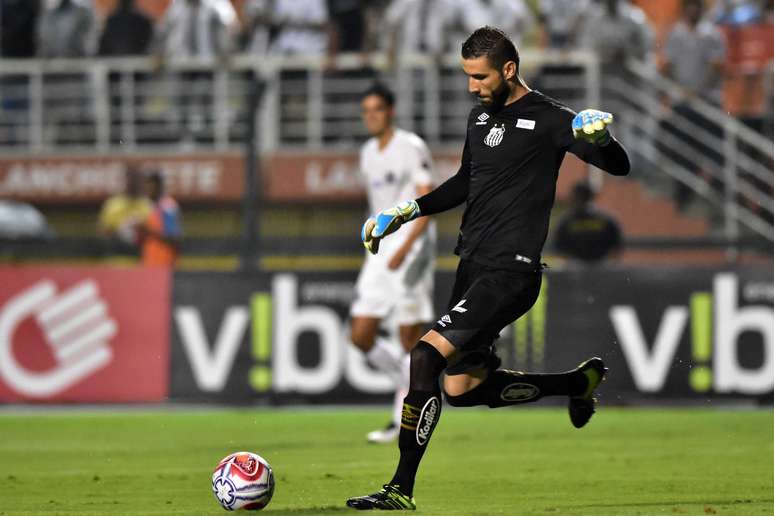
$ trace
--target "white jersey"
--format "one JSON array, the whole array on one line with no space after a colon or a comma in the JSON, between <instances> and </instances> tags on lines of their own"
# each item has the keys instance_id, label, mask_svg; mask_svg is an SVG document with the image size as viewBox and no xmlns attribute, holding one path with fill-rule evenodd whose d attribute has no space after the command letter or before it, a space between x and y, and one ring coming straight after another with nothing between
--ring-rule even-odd
<instances>
[{"instance_id":1,"label":"white jersey","mask_svg":"<svg viewBox=\"0 0 774 516\"><path fill-rule=\"evenodd\" d=\"M411 231L414 220L382 240L377 255L367 254L356 286L357 296L351 308L351 315L384 318L392 313L398 325L411 325L432 320L434 315L432 303L435 236L434 222L430 221L424 234L416 239L402 264L396 269L389 269L389 261L403 244ZM360 169L366 182L371 214L392 207L401 202L417 198L416 188L419 184L431 186L435 183L431 155L423 140L411 132L395 129L393 136L385 148L380 151L377 139L371 138L362 148L360 158Z\"/></svg>"},{"instance_id":2,"label":"white jersey","mask_svg":"<svg viewBox=\"0 0 774 516\"><path fill-rule=\"evenodd\" d=\"M411 132L396 128L392 137L385 148L380 150L377 138L371 138L362 147L360 155L360 170L365 179L371 215L406 201L417 198L416 188L420 185L434 186L436 182L433 173L432 157L426 144L420 137ZM403 226L400 230L384 239L380 244L379 254L389 255L400 247L410 232L413 221ZM422 238L418 238L414 245L420 244L420 240L429 236L434 239L435 225L431 220Z\"/></svg>"}]
</instances>

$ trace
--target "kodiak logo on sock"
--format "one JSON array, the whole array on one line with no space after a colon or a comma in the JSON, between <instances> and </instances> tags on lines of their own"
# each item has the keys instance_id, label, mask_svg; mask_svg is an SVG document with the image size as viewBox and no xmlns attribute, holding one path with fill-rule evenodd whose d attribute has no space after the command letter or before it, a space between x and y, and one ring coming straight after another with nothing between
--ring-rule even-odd
<instances>
[{"instance_id":1,"label":"kodiak logo on sock","mask_svg":"<svg viewBox=\"0 0 774 516\"><path fill-rule=\"evenodd\" d=\"M501 399L505 401L525 401L533 399L539 395L539 389L534 385L523 383L514 383L505 387L500 394Z\"/></svg>"},{"instance_id":2,"label":"kodiak logo on sock","mask_svg":"<svg viewBox=\"0 0 774 516\"><path fill-rule=\"evenodd\" d=\"M424 446L427 442L437 421L440 410L440 403L438 397L432 397L426 402L421 411L416 431L416 438L417 442L420 446Z\"/></svg>"}]
</instances>

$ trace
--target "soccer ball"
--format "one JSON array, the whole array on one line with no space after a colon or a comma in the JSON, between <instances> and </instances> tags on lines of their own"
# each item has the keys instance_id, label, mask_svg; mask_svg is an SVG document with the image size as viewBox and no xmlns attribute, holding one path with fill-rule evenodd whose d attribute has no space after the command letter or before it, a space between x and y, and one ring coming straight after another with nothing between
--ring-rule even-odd
<instances>
[{"instance_id":1,"label":"soccer ball","mask_svg":"<svg viewBox=\"0 0 774 516\"><path fill-rule=\"evenodd\" d=\"M268 462L258 455L250 452L236 452L222 459L214 471L212 478L212 487L214 495L223 508L227 510L243 509L248 510L259 510L264 508L271 500L275 486L273 472Z\"/></svg>"}]
</instances>

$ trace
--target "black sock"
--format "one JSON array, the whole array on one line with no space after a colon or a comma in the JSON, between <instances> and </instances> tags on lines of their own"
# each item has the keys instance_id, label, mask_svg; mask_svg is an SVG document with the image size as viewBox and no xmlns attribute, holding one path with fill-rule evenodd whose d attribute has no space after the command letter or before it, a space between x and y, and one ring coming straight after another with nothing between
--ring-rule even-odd
<instances>
[{"instance_id":1,"label":"black sock","mask_svg":"<svg viewBox=\"0 0 774 516\"><path fill-rule=\"evenodd\" d=\"M550 374L525 373L500 369L489 373L485 381L470 391L458 396L446 396L448 403L453 406L465 406L486 405L493 408L537 401L542 397L559 395L566 396L581 395L586 388L588 380L582 372L578 371Z\"/></svg>"},{"instance_id":2,"label":"black sock","mask_svg":"<svg viewBox=\"0 0 774 516\"><path fill-rule=\"evenodd\" d=\"M419 464L435 427L440 417L442 400L439 384L440 375L447 365L446 359L430 344L420 341L411 353L410 382L409 392L404 400L399 438L400 460L390 484L397 485L404 494L412 496L415 479Z\"/></svg>"}]
</instances>

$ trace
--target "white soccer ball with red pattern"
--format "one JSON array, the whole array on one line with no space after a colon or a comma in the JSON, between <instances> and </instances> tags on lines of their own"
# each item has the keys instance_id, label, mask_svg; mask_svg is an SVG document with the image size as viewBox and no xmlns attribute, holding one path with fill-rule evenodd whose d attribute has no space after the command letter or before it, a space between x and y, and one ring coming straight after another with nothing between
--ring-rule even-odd
<instances>
[{"instance_id":1,"label":"white soccer ball with red pattern","mask_svg":"<svg viewBox=\"0 0 774 516\"><path fill-rule=\"evenodd\" d=\"M272 497L275 483L272 470L268 462L258 455L250 452L238 452L221 459L212 476L212 486L214 495L223 508L227 510L260 510L267 506Z\"/></svg>"}]
</instances>

